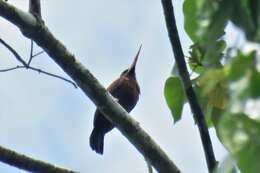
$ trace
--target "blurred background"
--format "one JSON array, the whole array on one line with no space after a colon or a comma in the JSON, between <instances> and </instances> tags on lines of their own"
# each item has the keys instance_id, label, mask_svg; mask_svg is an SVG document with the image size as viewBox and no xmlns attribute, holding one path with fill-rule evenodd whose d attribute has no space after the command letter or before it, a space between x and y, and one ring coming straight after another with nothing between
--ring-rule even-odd
<instances>
[{"instance_id":1,"label":"blurred background","mask_svg":"<svg viewBox=\"0 0 260 173\"><path fill-rule=\"evenodd\" d=\"M174 63L174 59L166 30L163 13L160 1L153 0L147 1L129 1L113 0L89 1L42 0L42 15L46 24L54 35L94 74L103 85L107 86L120 75L120 73L130 65L140 45L144 45L137 66L137 77L141 90L140 100L135 108L131 113L140 124L167 153L177 166L185 173L207 173L207 168L199 134L188 105L186 104L181 121L174 125L172 117L164 99L163 92L164 83L170 73ZM55 78L22 69L4 73L0 73L0 108L0 145L35 158L84 173L91 172L99 173L103 172L110 173L141 173L148 172L146 164L142 156L116 128L105 136L104 156L100 156L91 150L89 146L89 138L93 125L92 125L95 106L83 93L80 89L76 89L70 84ZM10 44L24 59L28 59L30 52L30 40L24 37L16 27L0 17L0 37ZM41 69L69 78L45 53L33 59L32 65ZM182 1L174 1L175 14L184 52L187 56L189 47L191 43L183 28ZM7 49L0 45L0 69L16 66L18 63ZM214 130L210 130L214 150L218 160L223 160L227 153L218 140ZM227 39L228 44L234 44L234 39L239 38L239 32L233 26L229 25L226 31L233 34ZM23 10L27 11L29 3L25 0L9 0L10 3ZM13 173L21 173L25 172L4 164L0 163L0 172ZM40 47L36 47L34 52L41 51Z\"/></svg>"}]
</instances>

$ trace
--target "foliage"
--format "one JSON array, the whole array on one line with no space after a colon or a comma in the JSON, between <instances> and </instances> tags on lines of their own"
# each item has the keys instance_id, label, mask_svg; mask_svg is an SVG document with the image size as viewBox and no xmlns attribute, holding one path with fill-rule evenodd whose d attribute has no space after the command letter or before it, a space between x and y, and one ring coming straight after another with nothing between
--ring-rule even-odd
<instances>
[{"instance_id":1,"label":"foliage","mask_svg":"<svg viewBox=\"0 0 260 173\"><path fill-rule=\"evenodd\" d=\"M167 104L170 109L175 122L177 122L181 117L183 107L185 100L185 94L183 90L181 82L178 76L172 76L168 78L165 84L164 93L166 100Z\"/></svg>"},{"instance_id":2,"label":"foliage","mask_svg":"<svg viewBox=\"0 0 260 173\"><path fill-rule=\"evenodd\" d=\"M191 71L195 73L196 78L192 80L194 89L198 98L200 104L208 123L208 127L214 127L220 140L230 153L230 158L234 160L239 169L243 173L258 173L260 169L258 162L260 158L260 61L259 50L246 53L241 49L237 48L231 52L226 50L233 49L232 45L227 45L224 39L230 33L225 33L225 28L229 23L233 23L246 37L245 46L249 41L254 44L259 44L260 40L260 0L238 0L235 2L231 0L184 0L183 9L185 20L185 31L193 42L190 48L189 54L187 61ZM165 86L165 97L175 122L181 120L182 109L185 102L185 95L180 81L177 76L170 76L167 80ZM234 172L221 169L223 170L216 172ZM224 62L224 57L229 57Z\"/></svg>"}]
</instances>

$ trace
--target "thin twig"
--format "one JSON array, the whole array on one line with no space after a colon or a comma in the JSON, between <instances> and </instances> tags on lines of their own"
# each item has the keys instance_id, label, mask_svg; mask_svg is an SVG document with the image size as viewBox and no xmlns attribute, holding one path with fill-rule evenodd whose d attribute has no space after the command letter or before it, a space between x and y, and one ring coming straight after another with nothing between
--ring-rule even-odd
<instances>
[{"instance_id":1,"label":"thin twig","mask_svg":"<svg viewBox=\"0 0 260 173\"><path fill-rule=\"evenodd\" d=\"M41 51L37 53L33 55L32 54L32 58L33 58L40 55L44 53L46 51Z\"/></svg>"},{"instance_id":2,"label":"thin twig","mask_svg":"<svg viewBox=\"0 0 260 173\"><path fill-rule=\"evenodd\" d=\"M30 67L20 66L15 66L17 67L13 67L5 69L0 69L0 72L5 72L12 71L18 69L29 69L33 71L35 71L39 73L40 73L56 78L60 79L72 84L76 89L77 87L77 85L72 81L63 77L47 72L41 69L29 66Z\"/></svg>"},{"instance_id":3,"label":"thin twig","mask_svg":"<svg viewBox=\"0 0 260 173\"><path fill-rule=\"evenodd\" d=\"M0 72L6 72L16 70L16 69L20 69L21 67L25 67L23 66L15 66L17 67L13 67L5 69L0 69Z\"/></svg>"},{"instance_id":4,"label":"thin twig","mask_svg":"<svg viewBox=\"0 0 260 173\"><path fill-rule=\"evenodd\" d=\"M217 164L213 150L212 144L204 116L200 106L198 102L198 100L192 87L192 85L187 68L185 60L183 51L181 45L179 36L176 24L172 2L172 0L161 0L164 12L165 19L167 27L169 37L173 51L175 59L179 72L185 91L187 97L192 111L194 115L194 117L198 125L199 131L203 146L206 159L209 172L213 172L213 171Z\"/></svg>"},{"instance_id":5,"label":"thin twig","mask_svg":"<svg viewBox=\"0 0 260 173\"><path fill-rule=\"evenodd\" d=\"M31 42L30 55L29 60L27 64L28 64L29 67L33 58L38 56L44 53L44 51L41 51L35 54L33 54L34 45L33 47L34 43L32 39Z\"/></svg>"},{"instance_id":6,"label":"thin twig","mask_svg":"<svg viewBox=\"0 0 260 173\"><path fill-rule=\"evenodd\" d=\"M146 158L145 159L147 165L148 171L148 173L153 173L153 169L151 164L149 160Z\"/></svg>"},{"instance_id":7,"label":"thin twig","mask_svg":"<svg viewBox=\"0 0 260 173\"><path fill-rule=\"evenodd\" d=\"M27 63L23 60L19 54L8 44L3 40L0 38L0 42L12 53L15 57L23 66L28 67Z\"/></svg>"},{"instance_id":8,"label":"thin twig","mask_svg":"<svg viewBox=\"0 0 260 173\"><path fill-rule=\"evenodd\" d=\"M38 68L36 68L29 66L28 69L39 72L40 73L47 74L45 75L51 76L55 78L57 78L65 81L72 84L76 89L77 87L77 86L74 82L70 80L65 78L58 75L53 74L45 71Z\"/></svg>"},{"instance_id":9,"label":"thin twig","mask_svg":"<svg viewBox=\"0 0 260 173\"><path fill-rule=\"evenodd\" d=\"M17 51L13 49L10 45L0 38L0 42L12 53L15 57L23 66L19 66L19 65L15 67L4 69L0 70L0 72L5 72L14 70L24 68L39 72L40 73L46 74L46 75L54 77L62 80L72 84L76 89L77 87L76 83L74 83L74 82L70 80L55 74L47 72L47 71L42 70L38 68L33 67L29 65L30 63L30 61L29 60L28 65L17 52ZM31 57L33 57L32 53L32 49L31 48L31 53L30 59L32 59ZM31 46L33 45L33 40L31 45ZM38 55L42 53L40 52L39 52ZM33 47L30 47L32 48L33 48Z\"/></svg>"},{"instance_id":10,"label":"thin twig","mask_svg":"<svg viewBox=\"0 0 260 173\"><path fill-rule=\"evenodd\" d=\"M31 45L30 52L30 56L29 60L27 64L28 64L29 67L32 60L33 56L33 46L34 44L32 39L31 41Z\"/></svg>"}]
</instances>

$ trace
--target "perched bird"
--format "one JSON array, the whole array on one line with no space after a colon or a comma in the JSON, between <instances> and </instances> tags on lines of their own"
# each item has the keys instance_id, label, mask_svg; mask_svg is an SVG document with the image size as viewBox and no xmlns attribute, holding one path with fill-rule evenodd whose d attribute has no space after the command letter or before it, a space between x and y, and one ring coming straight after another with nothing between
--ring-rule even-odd
<instances>
[{"instance_id":1,"label":"perched bird","mask_svg":"<svg viewBox=\"0 0 260 173\"><path fill-rule=\"evenodd\" d=\"M122 72L119 78L112 83L107 89L110 93L121 106L128 112L130 112L135 106L136 105L139 98L140 90L136 77L135 71L136 65L139 55L141 49L141 45L136 56L133 62L130 67ZM98 109L95 111L94 120L94 128L91 134L90 139L90 145L92 149L93 150L97 153L99 154L103 154L104 142L104 138L105 134L114 128L114 126Z\"/></svg>"}]
</instances>

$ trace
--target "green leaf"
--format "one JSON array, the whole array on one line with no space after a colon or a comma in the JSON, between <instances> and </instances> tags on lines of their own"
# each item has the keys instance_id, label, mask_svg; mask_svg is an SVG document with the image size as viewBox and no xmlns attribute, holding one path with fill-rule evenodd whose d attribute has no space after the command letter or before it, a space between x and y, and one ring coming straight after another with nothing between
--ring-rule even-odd
<instances>
[{"instance_id":1,"label":"green leaf","mask_svg":"<svg viewBox=\"0 0 260 173\"><path fill-rule=\"evenodd\" d=\"M168 106L171 111L172 117L173 115L174 123L176 123L181 118L183 107L184 104L186 99L182 84L178 76L170 76L166 81L164 89L164 95Z\"/></svg>"},{"instance_id":2,"label":"green leaf","mask_svg":"<svg viewBox=\"0 0 260 173\"><path fill-rule=\"evenodd\" d=\"M231 63L229 76L229 80L234 81L240 80L243 77L247 74L247 72L251 70L254 65L254 58L253 54L245 55L239 52L238 55L233 58Z\"/></svg>"},{"instance_id":3,"label":"green leaf","mask_svg":"<svg viewBox=\"0 0 260 173\"><path fill-rule=\"evenodd\" d=\"M198 74L202 74L206 69L213 68L221 67L222 66L220 62L223 56L223 51L225 50L226 46L226 42L223 40L219 40L217 41L212 43L212 46L208 46L208 49L206 50L201 47L198 43L194 44L191 46L190 47L191 50L189 52L188 62L190 69Z\"/></svg>"},{"instance_id":4,"label":"green leaf","mask_svg":"<svg viewBox=\"0 0 260 173\"><path fill-rule=\"evenodd\" d=\"M210 41L214 41L221 37L224 33L224 30L230 15L230 9L232 9L233 5L233 3L229 1L219 1L199 0L185 0L184 5L183 3L183 8L185 23L185 29L187 33L193 41L194 43L197 42L203 41L204 43Z\"/></svg>"},{"instance_id":5,"label":"green leaf","mask_svg":"<svg viewBox=\"0 0 260 173\"><path fill-rule=\"evenodd\" d=\"M249 82L250 80L248 91L249 89L250 93L251 98L259 98L260 96L260 90L259 92L260 86L260 73L255 70L253 70L253 72L251 76L250 77Z\"/></svg>"},{"instance_id":6,"label":"green leaf","mask_svg":"<svg viewBox=\"0 0 260 173\"><path fill-rule=\"evenodd\" d=\"M197 31L199 26L198 25L197 15L198 11L198 1L190 0L185 0L183 6L183 10L185 18L185 21L184 26L185 30L190 37L191 39L194 43L198 41L200 39L197 36Z\"/></svg>"},{"instance_id":7,"label":"green leaf","mask_svg":"<svg viewBox=\"0 0 260 173\"><path fill-rule=\"evenodd\" d=\"M259 26L260 24L260 11L259 13L260 5L260 1L258 0L251 0L247 3L249 4L249 9L251 17L255 27Z\"/></svg>"},{"instance_id":8,"label":"green leaf","mask_svg":"<svg viewBox=\"0 0 260 173\"><path fill-rule=\"evenodd\" d=\"M259 92L260 84L260 73L258 70L257 66L258 64L256 60L256 56L255 52L253 52L249 54L245 54L239 53L237 56L233 57L233 59L230 65L229 66L229 72L228 77L230 85L229 90L230 95L232 95L230 102L230 108L233 112L240 113L245 113L249 114L249 117L254 119L260 121L260 110L255 108L259 106L260 90Z\"/></svg>"},{"instance_id":9,"label":"green leaf","mask_svg":"<svg viewBox=\"0 0 260 173\"><path fill-rule=\"evenodd\" d=\"M225 109L227 106L229 98L228 99L227 89L227 85L226 76L225 72L223 68L218 68L220 69L212 69L208 71L208 72L201 76L200 81L199 79L199 84L202 88L203 89L203 93L202 94L208 98L208 102L210 105L219 109Z\"/></svg>"},{"instance_id":10,"label":"green leaf","mask_svg":"<svg viewBox=\"0 0 260 173\"><path fill-rule=\"evenodd\" d=\"M225 112L225 109L221 109L214 107L212 109L211 116L211 120L215 127L218 125L219 121Z\"/></svg>"},{"instance_id":11,"label":"green leaf","mask_svg":"<svg viewBox=\"0 0 260 173\"><path fill-rule=\"evenodd\" d=\"M236 161L242 173L259 173L260 168L260 164L258 163L260 159L260 123L248 118L248 116L244 114L235 114L227 113L221 119L217 130L222 142L228 150L229 150Z\"/></svg>"},{"instance_id":12,"label":"green leaf","mask_svg":"<svg viewBox=\"0 0 260 173\"><path fill-rule=\"evenodd\" d=\"M219 1L199 0L185 0L183 5L184 19L185 24L184 25L185 30L190 37L194 43L203 41L205 43L209 41L214 41L221 37L224 33L224 29L227 23L230 14L230 5L232 8L232 3L228 1Z\"/></svg>"},{"instance_id":13,"label":"green leaf","mask_svg":"<svg viewBox=\"0 0 260 173\"><path fill-rule=\"evenodd\" d=\"M204 54L203 50L202 50L198 44L193 44L190 48L191 50L189 52L190 56L188 58L188 62L189 66L192 71L197 73L199 74L203 73L205 69L204 68L202 62Z\"/></svg>"},{"instance_id":14,"label":"green leaf","mask_svg":"<svg viewBox=\"0 0 260 173\"><path fill-rule=\"evenodd\" d=\"M220 117L223 114L224 110L220 108L217 107L209 101L210 98L206 95L204 89L205 89L204 86L199 85L199 83L200 79L196 80L198 81L193 81L194 86L193 87L197 97L202 110L205 116L208 128L215 126L217 124Z\"/></svg>"},{"instance_id":15,"label":"green leaf","mask_svg":"<svg viewBox=\"0 0 260 173\"><path fill-rule=\"evenodd\" d=\"M203 88L201 86L197 85L197 81L192 82L194 83L193 87L197 97L198 101L203 112L206 118L206 122L208 127L212 127L213 124L211 120L211 116L212 106L211 107L208 103L208 98L204 96L203 92Z\"/></svg>"},{"instance_id":16,"label":"green leaf","mask_svg":"<svg viewBox=\"0 0 260 173\"><path fill-rule=\"evenodd\" d=\"M235 3L233 3L234 8L233 12L231 16L231 21L236 25L241 28L245 32L247 39L251 40L252 41L257 40L259 41L260 40L257 35L258 35L259 26L258 19L259 14L258 13L260 5L258 4L260 3L259 0L250 0L237 0L237 2ZM257 8L258 6L258 10Z\"/></svg>"},{"instance_id":17,"label":"green leaf","mask_svg":"<svg viewBox=\"0 0 260 173\"><path fill-rule=\"evenodd\" d=\"M249 9L251 16L254 26L254 33L255 31L254 35L255 39L259 44L260 40L260 29L259 31L260 25L260 10L259 12L260 6L260 0L249 0Z\"/></svg>"},{"instance_id":18,"label":"green leaf","mask_svg":"<svg viewBox=\"0 0 260 173\"><path fill-rule=\"evenodd\" d=\"M260 112L259 108L260 102L260 74L257 61L256 53L252 52L248 54L243 54L239 51L238 54L233 57L231 63L225 66L228 83L229 87L228 86L227 91L230 96L229 105L224 114L217 120L218 122L216 127L217 133L220 139L236 161L238 165L241 172L252 173L258 173L260 169L260 165L257 163L260 159Z\"/></svg>"},{"instance_id":19,"label":"green leaf","mask_svg":"<svg viewBox=\"0 0 260 173\"><path fill-rule=\"evenodd\" d=\"M220 67L221 66L220 62L223 57L223 53L226 47L226 42L223 40L217 40L217 41L209 43L207 44L211 44L207 46L207 49L204 56L203 60L203 64L206 66Z\"/></svg>"},{"instance_id":20,"label":"green leaf","mask_svg":"<svg viewBox=\"0 0 260 173\"><path fill-rule=\"evenodd\" d=\"M226 45L224 40L218 40L225 34L224 30L227 24L228 20L230 16L230 9L233 9L233 3L229 1L218 1L200 0L194 1L196 0L185 0L183 7L183 9L185 20L185 30L189 36L197 46L195 47L191 47L193 55L190 56L193 61L189 61L193 64L195 60L201 59L200 63L205 67L214 66L220 66L220 61L222 57L224 48L225 49ZM203 66L197 66L195 63L196 69L195 73L201 73L204 69L200 68ZM198 47L201 55L201 57L196 57L194 60L194 56L198 55L193 49ZM195 66L191 64L190 66Z\"/></svg>"}]
</instances>

